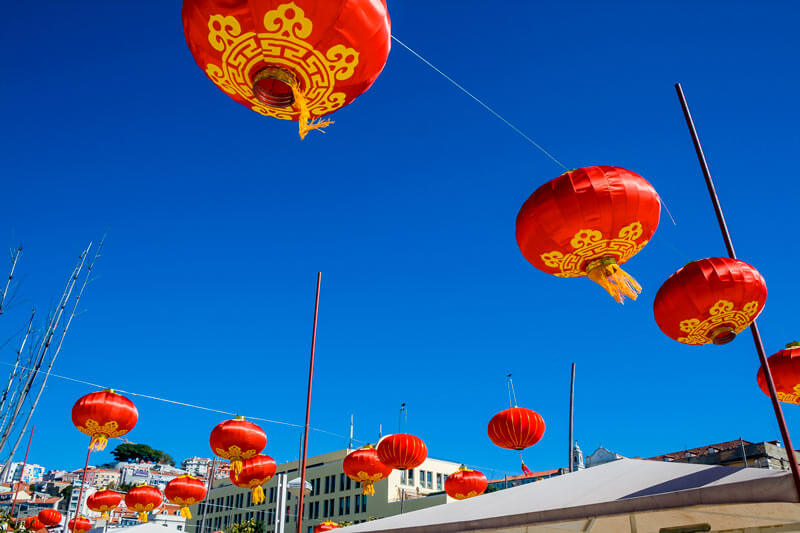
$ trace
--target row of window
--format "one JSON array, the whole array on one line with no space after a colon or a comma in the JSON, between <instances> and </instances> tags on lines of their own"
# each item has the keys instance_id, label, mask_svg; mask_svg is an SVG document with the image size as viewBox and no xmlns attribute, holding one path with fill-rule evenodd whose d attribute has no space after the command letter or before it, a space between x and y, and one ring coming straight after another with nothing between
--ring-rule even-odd
<instances>
[{"instance_id":1,"label":"row of window","mask_svg":"<svg viewBox=\"0 0 800 533\"><path fill-rule=\"evenodd\" d=\"M206 519L206 528L216 530L224 529L232 524L253 519L263 521L268 525L275 525L276 510L271 508L265 511L239 513ZM331 518L337 516L334 498L323 500L322 512L320 516L320 501L310 502L308 505L304 504L304 510L303 514L305 519L314 520ZM353 514L363 513L367 511L367 495L356 494L354 498ZM345 516L351 514L351 496L338 498L338 516ZM287 506L286 511L287 521L293 521L297 511L297 503L292 514L291 506Z\"/></svg>"},{"instance_id":2,"label":"row of window","mask_svg":"<svg viewBox=\"0 0 800 533\"><path fill-rule=\"evenodd\" d=\"M419 486L423 488L433 489L434 487L433 483L434 473L431 471L420 470L419 471ZM401 483L414 486L415 484L415 470L410 469L401 473ZM435 473L436 485L436 490L443 490L443 483L447 476L446 474L439 473Z\"/></svg>"}]
</instances>

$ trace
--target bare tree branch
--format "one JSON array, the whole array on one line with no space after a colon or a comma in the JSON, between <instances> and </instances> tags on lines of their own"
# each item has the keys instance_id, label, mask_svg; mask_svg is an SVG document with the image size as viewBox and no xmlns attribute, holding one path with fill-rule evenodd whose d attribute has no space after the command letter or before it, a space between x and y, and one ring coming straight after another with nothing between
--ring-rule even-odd
<instances>
[{"instance_id":1,"label":"bare tree branch","mask_svg":"<svg viewBox=\"0 0 800 533\"><path fill-rule=\"evenodd\" d=\"M1 296L0 294L0 314L4 313L3 312L3 304L5 301L13 276L15 268L20 256L22 251L22 247L20 245L13 256L9 275L4 288Z\"/></svg>"},{"instance_id":2,"label":"bare tree branch","mask_svg":"<svg viewBox=\"0 0 800 533\"><path fill-rule=\"evenodd\" d=\"M0 399L0 411L2 410L13 381L18 369L21 356L28 338L32 330L32 327L35 314L35 307L32 311L27 330L18 349L15 363L9 375L8 383Z\"/></svg>"}]
</instances>

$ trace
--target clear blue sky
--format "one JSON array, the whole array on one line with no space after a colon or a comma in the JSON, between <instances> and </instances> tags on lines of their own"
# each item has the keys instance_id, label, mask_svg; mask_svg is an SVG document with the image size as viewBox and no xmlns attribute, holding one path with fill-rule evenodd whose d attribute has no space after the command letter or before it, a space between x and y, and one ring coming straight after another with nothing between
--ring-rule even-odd
<instances>
[{"instance_id":1,"label":"clear blue sky","mask_svg":"<svg viewBox=\"0 0 800 533\"><path fill-rule=\"evenodd\" d=\"M263 118L227 98L197 68L183 40L179 2L46 2L6 5L0 43L3 71L0 95L3 246L25 245L17 307L0 319L4 339L23 325L31 303L43 312L56 298L78 250L110 228L104 254L54 371L105 385L267 418L302 424L316 271L324 271L311 425L343 435L354 412L357 438L375 440L379 425L394 432L401 401L409 405L409 430L426 440L431 456L519 472L517 454L493 446L485 433L490 416L507 405L504 376L512 371L520 404L538 410L548 423L544 439L524 456L534 471L566 464L569 366L577 362L575 437L587 453L601 444L627 456L648 456L730 439L768 440L780 438L768 398L756 387L757 360L749 334L724 347L685 347L663 336L652 319L652 300L662 280L690 260L725 253L673 88L681 80L690 100L741 258L755 265L767 279L770 296L760 322L769 353L797 338L796 200L800 193L794 161L799 140L797 3L752 2L509 2L393 2L389 4L394 34L488 102L571 167L606 164L628 167L652 181L678 222L674 228L665 214L653 240L626 268L645 286L639 301L621 307L588 280L558 280L532 268L514 243L514 219L521 204L537 186L561 173L559 168L405 50L394 45L385 70L369 92L335 115L335 126L300 143L294 123ZM89 387L53 377L38 411L31 460L52 468L81 467L88 439L71 426L70 407ZM208 433L223 416L135 397L141 419L129 438L183 456L209 456ZM267 424L268 453L280 461L296 458L300 433L284 426ZM311 454L342 448L345 440L316 431L309 442ZM800 407L785 406L789 425L800 443ZM5 348L1 361L13 361L13 349Z\"/></svg>"}]
</instances>

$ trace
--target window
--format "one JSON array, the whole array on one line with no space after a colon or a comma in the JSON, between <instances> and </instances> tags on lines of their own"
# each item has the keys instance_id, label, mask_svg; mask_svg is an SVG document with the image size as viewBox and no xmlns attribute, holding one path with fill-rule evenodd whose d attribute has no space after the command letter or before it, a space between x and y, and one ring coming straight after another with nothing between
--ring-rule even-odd
<instances>
[{"instance_id":1,"label":"window","mask_svg":"<svg viewBox=\"0 0 800 533\"><path fill-rule=\"evenodd\" d=\"M351 490L349 489L353 486L350 484L354 481L348 476L345 476L345 485L344 490Z\"/></svg>"},{"instance_id":2,"label":"window","mask_svg":"<svg viewBox=\"0 0 800 533\"><path fill-rule=\"evenodd\" d=\"M351 498L350 496L346 496L345 499L345 514L350 514L350 502Z\"/></svg>"},{"instance_id":3,"label":"window","mask_svg":"<svg viewBox=\"0 0 800 533\"><path fill-rule=\"evenodd\" d=\"M432 473L431 471L427 471L427 488L431 489L433 487L432 478Z\"/></svg>"},{"instance_id":4,"label":"window","mask_svg":"<svg viewBox=\"0 0 800 533\"><path fill-rule=\"evenodd\" d=\"M424 488L425 486L425 472L424 470L420 470L419 473L419 478L420 486Z\"/></svg>"},{"instance_id":5,"label":"window","mask_svg":"<svg viewBox=\"0 0 800 533\"><path fill-rule=\"evenodd\" d=\"M400 482L402 484L406 484L407 482L407 472L405 471L401 471Z\"/></svg>"},{"instance_id":6,"label":"window","mask_svg":"<svg viewBox=\"0 0 800 533\"><path fill-rule=\"evenodd\" d=\"M324 493L329 493L329 485L330 485L328 476L326 476L325 479L325 486Z\"/></svg>"},{"instance_id":7,"label":"window","mask_svg":"<svg viewBox=\"0 0 800 533\"><path fill-rule=\"evenodd\" d=\"M340 474L339 485L339 489L340 491L344 491L345 489L345 479L346 477L344 473L342 473Z\"/></svg>"},{"instance_id":8,"label":"window","mask_svg":"<svg viewBox=\"0 0 800 533\"><path fill-rule=\"evenodd\" d=\"M340 497L339 500L339 516L342 516L344 513L344 497Z\"/></svg>"},{"instance_id":9,"label":"window","mask_svg":"<svg viewBox=\"0 0 800 533\"><path fill-rule=\"evenodd\" d=\"M247 501L246 505L248 506L252 506L252 493L253 492L249 491L247 493Z\"/></svg>"},{"instance_id":10,"label":"window","mask_svg":"<svg viewBox=\"0 0 800 533\"><path fill-rule=\"evenodd\" d=\"M360 511L361 495L357 494L355 496L355 502L354 511L357 515Z\"/></svg>"},{"instance_id":11,"label":"window","mask_svg":"<svg viewBox=\"0 0 800 533\"><path fill-rule=\"evenodd\" d=\"M438 490L442 490L443 489L442 482L442 475L441 473L437 473L436 476L437 488Z\"/></svg>"},{"instance_id":12,"label":"window","mask_svg":"<svg viewBox=\"0 0 800 533\"><path fill-rule=\"evenodd\" d=\"M318 519L319 517L319 501L315 501L317 502L314 502L314 506L313 519Z\"/></svg>"},{"instance_id":13,"label":"window","mask_svg":"<svg viewBox=\"0 0 800 533\"><path fill-rule=\"evenodd\" d=\"M324 500L323 513L323 518L326 518L328 515L328 500Z\"/></svg>"},{"instance_id":14,"label":"window","mask_svg":"<svg viewBox=\"0 0 800 533\"><path fill-rule=\"evenodd\" d=\"M275 487L271 487L269 491L269 504L274 503L275 495Z\"/></svg>"},{"instance_id":15,"label":"window","mask_svg":"<svg viewBox=\"0 0 800 533\"><path fill-rule=\"evenodd\" d=\"M367 510L367 497L366 495L362 495L362 503L361 512L366 512Z\"/></svg>"},{"instance_id":16,"label":"window","mask_svg":"<svg viewBox=\"0 0 800 533\"><path fill-rule=\"evenodd\" d=\"M407 471L408 475L408 484L410 485L414 485L414 470L412 469L410 469Z\"/></svg>"},{"instance_id":17,"label":"window","mask_svg":"<svg viewBox=\"0 0 800 533\"><path fill-rule=\"evenodd\" d=\"M711 447L707 450L708 455L709 454L713 454L718 453L719 450L717 448Z\"/></svg>"}]
</instances>

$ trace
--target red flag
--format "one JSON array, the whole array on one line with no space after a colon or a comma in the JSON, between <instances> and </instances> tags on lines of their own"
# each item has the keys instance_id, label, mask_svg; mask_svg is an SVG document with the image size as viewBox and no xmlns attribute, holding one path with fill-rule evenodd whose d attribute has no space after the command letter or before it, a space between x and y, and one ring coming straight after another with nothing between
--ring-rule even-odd
<instances>
[{"instance_id":1,"label":"red flag","mask_svg":"<svg viewBox=\"0 0 800 533\"><path fill-rule=\"evenodd\" d=\"M533 472L528 469L524 462L521 462L521 467L523 472L526 476L530 476L533 475Z\"/></svg>"}]
</instances>

